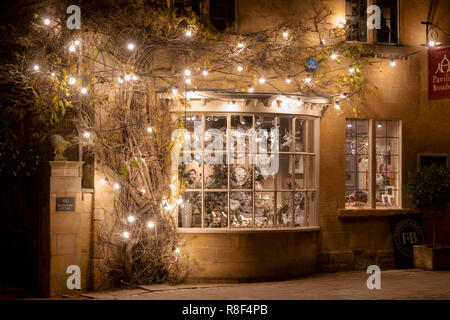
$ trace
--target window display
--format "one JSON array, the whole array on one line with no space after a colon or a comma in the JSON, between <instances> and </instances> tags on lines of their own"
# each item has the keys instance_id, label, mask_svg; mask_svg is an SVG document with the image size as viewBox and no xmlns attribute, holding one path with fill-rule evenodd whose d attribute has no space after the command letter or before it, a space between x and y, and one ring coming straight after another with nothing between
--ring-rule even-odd
<instances>
[{"instance_id":1,"label":"window display","mask_svg":"<svg viewBox=\"0 0 450 320\"><path fill-rule=\"evenodd\" d=\"M191 163L179 165L179 176L185 189L183 206L179 206L179 228L262 228L299 227L315 225L316 221L314 217L316 203L310 199L316 190L314 142L313 131L315 121L311 118L286 115L281 116L258 114L207 114L186 117L192 122L194 118L201 127L201 149L189 151L193 154L200 154L200 161L193 157ZM223 149L212 151L207 145L218 140L217 133L223 134ZM194 126L185 125L191 136L194 136ZM277 161L277 171L268 173L271 166ZM278 139L279 149L274 145Z\"/></svg>"},{"instance_id":2,"label":"window display","mask_svg":"<svg viewBox=\"0 0 450 320\"><path fill-rule=\"evenodd\" d=\"M346 152L345 189L346 191L345 202L346 207L371 207L370 198L374 199L372 206L379 208L396 208L401 206L399 199L400 192L399 188L400 184L400 167L401 143L400 139L401 125L399 120L375 120L347 119L346 126ZM375 144L375 154L373 158L376 162L376 168L375 173L371 168L370 157L372 145ZM373 128L374 135L370 135L370 128ZM370 181L374 181L374 188L371 188Z\"/></svg>"}]
</instances>

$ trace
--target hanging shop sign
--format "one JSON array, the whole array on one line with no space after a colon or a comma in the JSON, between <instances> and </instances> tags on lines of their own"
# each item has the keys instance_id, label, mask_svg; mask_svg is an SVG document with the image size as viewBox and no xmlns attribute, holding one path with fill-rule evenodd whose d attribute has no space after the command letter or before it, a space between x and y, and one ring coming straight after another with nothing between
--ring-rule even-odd
<instances>
[{"instance_id":1,"label":"hanging shop sign","mask_svg":"<svg viewBox=\"0 0 450 320\"><path fill-rule=\"evenodd\" d=\"M429 87L428 92L429 100L434 99L439 99L450 98L450 46L446 46L448 47L434 48L428 50L429 63L428 68L428 77Z\"/></svg>"},{"instance_id":2,"label":"hanging shop sign","mask_svg":"<svg viewBox=\"0 0 450 320\"><path fill-rule=\"evenodd\" d=\"M413 246L424 244L425 241L422 222L420 214L411 213L411 214L392 215L391 225L396 269L397 268L410 268L414 267L413 254Z\"/></svg>"}]
</instances>

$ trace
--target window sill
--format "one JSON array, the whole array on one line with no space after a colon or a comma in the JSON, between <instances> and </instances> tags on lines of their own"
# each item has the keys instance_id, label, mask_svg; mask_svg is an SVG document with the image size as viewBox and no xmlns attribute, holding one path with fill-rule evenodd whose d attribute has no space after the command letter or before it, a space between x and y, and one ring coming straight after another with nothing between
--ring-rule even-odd
<instances>
[{"instance_id":1,"label":"window sill","mask_svg":"<svg viewBox=\"0 0 450 320\"><path fill-rule=\"evenodd\" d=\"M267 233L290 232L310 232L319 231L321 227L310 226L312 227L299 227L293 228L295 227L287 228L238 228L234 229L230 228L178 228L177 231L178 233L191 234L195 234L199 233L206 234L211 234L226 233L230 234L235 233Z\"/></svg>"},{"instance_id":2,"label":"window sill","mask_svg":"<svg viewBox=\"0 0 450 320\"><path fill-rule=\"evenodd\" d=\"M411 213L416 211L408 208L397 208L393 209L389 208L389 209L380 208L376 209L372 208L366 208L354 209L347 208L343 209L338 209L338 218L344 220L351 220L374 219L380 219L387 218L394 215L402 214L406 214Z\"/></svg>"}]
</instances>

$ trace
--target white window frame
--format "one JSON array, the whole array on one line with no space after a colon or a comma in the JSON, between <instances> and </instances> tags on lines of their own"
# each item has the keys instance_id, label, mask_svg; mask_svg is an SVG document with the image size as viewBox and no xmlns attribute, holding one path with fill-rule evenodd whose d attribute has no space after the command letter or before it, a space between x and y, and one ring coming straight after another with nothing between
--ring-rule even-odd
<instances>
[{"instance_id":1,"label":"white window frame","mask_svg":"<svg viewBox=\"0 0 450 320\"><path fill-rule=\"evenodd\" d=\"M219 92L218 95L213 95L214 91L199 91L190 91L185 94L185 103L189 103L189 109L182 105L179 100L173 106L173 111L183 112L186 116L203 114L229 114L228 121L231 115L238 115L253 114L256 116L262 115L279 116L292 116L294 121L295 117L308 118L314 121L313 143L314 157L314 176L315 181L314 192L314 199L315 203L314 212L314 216L309 219L309 226L287 227L281 227L275 226L270 228L260 227L256 227L254 222L252 228L232 228L229 222L226 228L211 228L205 227L200 228L196 227L186 228L178 226L178 208L174 211L176 215L176 227L178 232L187 233L246 232L268 231L309 230L319 230L320 184L320 118L323 112L331 102L327 97L313 96L306 96L298 94L292 94L288 96L281 96L277 93L241 93ZM288 99L301 101L297 107L293 107L290 103L281 105L277 102L284 98ZM204 189L203 183L204 177L202 175L202 189L186 189L186 191L197 192L211 191L211 189ZM282 191L271 191L264 189L255 189L255 184L253 183L254 192L272 192L276 193ZM203 200L201 213L202 227L204 222L204 217ZM202 136L202 152L204 144L203 138L204 126L204 116L202 116L203 129ZM173 98L171 95L161 94L160 98ZM237 190L228 188L219 191L233 192ZM274 212L274 216L278 216L275 202ZM298 188L297 192L307 192ZM178 171L178 166L172 169ZM203 163L202 165L202 173L204 174ZM229 101L233 101L231 106ZM230 180L230 174L227 179ZM294 207L291 212L294 213ZM290 192L294 193L294 189Z\"/></svg>"},{"instance_id":2,"label":"white window frame","mask_svg":"<svg viewBox=\"0 0 450 320\"><path fill-rule=\"evenodd\" d=\"M347 206L344 199L344 208L351 210L393 210L403 209L402 192L402 163L403 157L402 144L403 138L402 120L398 119L366 118L362 119L354 118L346 118L346 124L348 120L368 120L369 124L368 140L369 146L368 145L369 152L368 175L368 197L367 206L355 207L351 206ZM398 137L398 170L397 174L398 184L397 188L398 192L398 207L376 207L376 177L377 173L376 152L376 126L378 121L398 121L398 128L399 132ZM346 195L346 189L343 194ZM343 169L347 172L347 168Z\"/></svg>"}]
</instances>

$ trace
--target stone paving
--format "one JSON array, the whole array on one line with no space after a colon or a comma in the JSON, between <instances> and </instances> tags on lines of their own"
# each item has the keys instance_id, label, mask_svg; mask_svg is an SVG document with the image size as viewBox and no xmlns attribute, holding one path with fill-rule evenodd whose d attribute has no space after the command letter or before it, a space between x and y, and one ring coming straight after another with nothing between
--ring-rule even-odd
<instances>
[{"instance_id":1,"label":"stone paving","mask_svg":"<svg viewBox=\"0 0 450 320\"><path fill-rule=\"evenodd\" d=\"M155 285L143 286L137 289L127 289L98 292L83 293L81 296L68 298L122 300L237 300L244 299L267 300L279 300L356 299L368 300L373 299L450 299L450 271L428 271L416 269L406 270L387 270L381 272L381 290L369 290L366 285L369 276L365 270L333 273L320 273L298 279L286 281L257 283L221 284L187 284L174 286L164 285Z\"/></svg>"}]
</instances>

